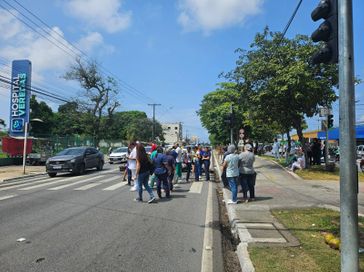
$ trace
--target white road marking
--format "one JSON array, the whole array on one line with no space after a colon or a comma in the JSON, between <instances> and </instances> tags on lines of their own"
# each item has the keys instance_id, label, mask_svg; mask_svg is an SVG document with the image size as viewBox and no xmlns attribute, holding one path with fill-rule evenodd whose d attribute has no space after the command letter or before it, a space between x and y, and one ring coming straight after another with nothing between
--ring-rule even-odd
<instances>
[{"instance_id":1,"label":"white road marking","mask_svg":"<svg viewBox=\"0 0 364 272\"><path fill-rule=\"evenodd\" d=\"M108 187L104 188L103 191L112 191L125 186L127 183L125 182L120 182L118 183Z\"/></svg>"},{"instance_id":2,"label":"white road marking","mask_svg":"<svg viewBox=\"0 0 364 272\"><path fill-rule=\"evenodd\" d=\"M47 178L49 179L45 179L34 181L35 182L30 182L30 184L28 183L16 185L11 185L7 187L1 188L0 187L0 191L3 191L12 189L16 188L25 187L31 185L42 183L48 182L51 179ZM59 177L58 178L54 178L51 180L58 180L61 178Z\"/></svg>"},{"instance_id":3,"label":"white road marking","mask_svg":"<svg viewBox=\"0 0 364 272\"><path fill-rule=\"evenodd\" d=\"M119 168L113 168L115 169L105 170L101 172L103 173L108 173L112 172L119 171Z\"/></svg>"},{"instance_id":4,"label":"white road marking","mask_svg":"<svg viewBox=\"0 0 364 272\"><path fill-rule=\"evenodd\" d=\"M212 184L213 183L209 182L208 191L207 201L206 214L205 222L204 239L203 244L202 253L201 272L212 272L213 270L213 231L212 227L213 219L213 204L212 199L213 195Z\"/></svg>"},{"instance_id":5,"label":"white road marking","mask_svg":"<svg viewBox=\"0 0 364 272\"><path fill-rule=\"evenodd\" d=\"M87 190L94 187L98 186L104 183L112 181L117 179L121 179L121 177L119 176L116 176L109 178L99 182L95 183L88 184L74 189L75 190Z\"/></svg>"},{"instance_id":6,"label":"white road marking","mask_svg":"<svg viewBox=\"0 0 364 272\"><path fill-rule=\"evenodd\" d=\"M0 196L0 201L3 200L9 199L14 197L18 195L14 194L12 195L8 195L1 197Z\"/></svg>"},{"instance_id":7,"label":"white road marking","mask_svg":"<svg viewBox=\"0 0 364 272\"><path fill-rule=\"evenodd\" d=\"M101 176L96 176L83 180L78 181L73 183L62 185L55 187L53 187L46 190L58 190L66 188L72 186L79 184L80 184L104 177L104 175L99 175Z\"/></svg>"},{"instance_id":8,"label":"white road marking","mask_svg":"<svg viewBox=\"0 0 364 272\"><path fill-rule=\"evenodd\" d=\"M190 188L189 193L194 193L201 194L203 185L203 182L193 182Z\"/></svg>"},{"instance_id":9,"label":"white road marking","mask_svg":"<svg viewBox=\"0 0 364 272\"><path fill-rule=\"evenodd\" d=\"M18 181L14 181L2 183L0 183L0 188L3 188L15 185L23 185L29 182L33 182L43 180L43 181L49 178L48 176L43 176L39 177L23 177L25 178Z\"/></svg>"},{"instance_id":10,"label":"white road marking","mask_svg":"<svg viewBox=\"0 0 364 272\"><path fill-rule=\"evenodd\" d=\"M75 177L71 177L65 178L58 180L50 182L48 182L44 184L36 185L24 188L18 189L19 190L30 190L42 187L51 185L67 181L76 180L74 179L79 179L80 177L81 176L77 176Z\"/></svg>"}]
</instances>

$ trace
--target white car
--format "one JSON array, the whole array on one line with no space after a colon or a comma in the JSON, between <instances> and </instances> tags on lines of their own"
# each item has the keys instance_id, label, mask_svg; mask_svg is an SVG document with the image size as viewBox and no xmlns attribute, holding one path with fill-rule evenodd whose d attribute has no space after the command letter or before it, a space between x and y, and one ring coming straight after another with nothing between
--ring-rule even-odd
<instances>
[{"instance_id":1,"label":"white car","mask_svg":"<svg viewBox=\"0 0 364 272\"><path fill-rule=\"evenodd\" d=\"M117 163L123 163L127 162L128 152L128 147L120 147L114 150L113 150L109 156L109 162L110 164Z\"/></svg>"}]
</instances>

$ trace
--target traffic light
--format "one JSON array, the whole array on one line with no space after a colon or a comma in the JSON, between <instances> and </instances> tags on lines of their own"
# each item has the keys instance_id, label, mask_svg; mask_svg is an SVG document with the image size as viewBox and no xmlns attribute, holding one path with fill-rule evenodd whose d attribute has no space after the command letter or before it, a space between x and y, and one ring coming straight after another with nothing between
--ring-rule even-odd
<instances>
[{"instance_id":1,"label":"traffic light","mask_svg":"<svg viewBox=\"0 0 364 272\"><path fill-rule=\"evenodd\" d=\"M312 58L312 63L316 64L323 63L338 63L338 9L337 0L321 0L319 4L311 14L312 20L316 22L321 19L326 19L319 27L319 28L312 33L311 37L314 42L318 42L320 41L325 42L324 47L317 52Z\"/></svg>"},{"instance_id":2,"label":"traffic light","mask_svg":"<svg viewBox=\"0 0 364 272\"><path fill-rule=\"evenodd\" d=\"M330 113L328 116L328 128L332 128L333 126L333 121L334 123L333 117L332 113L331 115Z\"/></svg>"}]
</instances>

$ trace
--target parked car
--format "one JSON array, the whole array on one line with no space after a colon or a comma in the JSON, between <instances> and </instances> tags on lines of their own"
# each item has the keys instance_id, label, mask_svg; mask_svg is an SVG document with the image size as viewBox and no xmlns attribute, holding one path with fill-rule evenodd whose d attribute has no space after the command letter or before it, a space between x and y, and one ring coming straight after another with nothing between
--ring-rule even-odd
<instances>
[{"instance_id":1,"label":"parked car","mask_svg":"<svg viewBox=\"0 0 364 272\"><path fill-rule=\"evenodd\" d=\"M128 147L120 147L114 150L113 150L109 156L109 162L110 164L117 163L124 163L127 161L128 153Z\"/></svg>"},{"instance_id":2,"label":"parked car","mask_svg":"<svg viewBox=\"0 0 364 272\"><path fill-rule=\"evenodd\" d=\"M75 174L83 174L86 169L95 168L99 171L103 169L104 161L104 155L100 151L95 148L89 147L74 147L72 148L68 148L60 152L56 156L49 158L46 162L46 171L50 177L56 177L57 173L64 172L69 172Z\"/></svg>"}]
</instances>

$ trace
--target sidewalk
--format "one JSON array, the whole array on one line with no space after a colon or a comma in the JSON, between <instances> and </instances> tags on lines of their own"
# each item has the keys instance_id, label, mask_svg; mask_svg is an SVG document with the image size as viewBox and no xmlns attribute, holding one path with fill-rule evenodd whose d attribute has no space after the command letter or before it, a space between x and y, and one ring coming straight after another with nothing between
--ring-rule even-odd
<instances>
[{"instance_id":1,"label":"sidewalk","mask_svg":"<svg viewBox=\"0 0 364 272\"><path fill-rule=\"evenodd\" d=\"M304 180L298 177L293 176L280 166L270 161L256 157L256 161L254 165L257 172L256 189L256 201L247 203L240 203L236 205L227 205L228 214L233 233L239 237L241 243L238 247L238 254L243 271L254 271L254 268L249 258L249 254L247 248L249 244L256 245L261 244L275 246L291 246L300 244L296 238L291 235L272 215L270 209L282 208L323 207L331 209L339 210L340 201L339 196L339 181L322 181ZM360 214L364 214L364 183L359 183L358 208ZM225 203L231 198L231 193L228 189L223 189ZM218 176L221 176L221 168L217 169ZM242 200L242 195L240 192L237 197Z\"/></svg>"},{"instance_id":2,"label":"sidewalk","mask_svg":"<svg viewBox=\"0 0 364 272\"><path fill-rule=\"evenodd\" d=\"M4 182L5 181L18 178L29 177L31 176L45 174L45 166L26 166L25 170L26 170L24 175L23 172L23 166L19 165L20 166L1 166L0 169L0 184Z\"/></svg>"}]
</instances>

